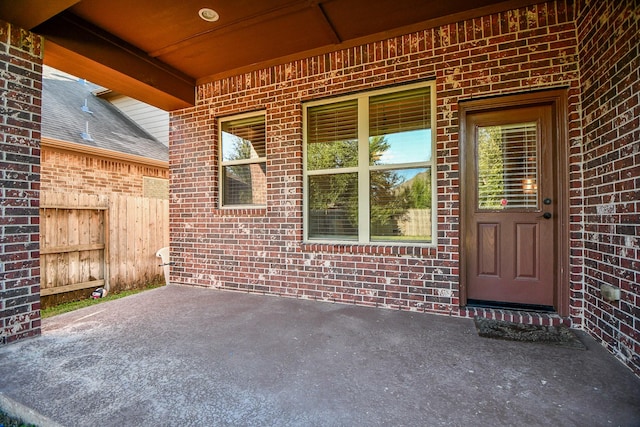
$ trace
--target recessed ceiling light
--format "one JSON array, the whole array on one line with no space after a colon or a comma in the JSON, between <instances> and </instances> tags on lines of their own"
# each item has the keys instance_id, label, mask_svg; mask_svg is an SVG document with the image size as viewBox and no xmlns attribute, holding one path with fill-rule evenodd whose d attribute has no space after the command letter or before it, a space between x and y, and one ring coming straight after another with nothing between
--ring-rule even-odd
<instances>
[{"instance_id":1,"label":"recessed ceiling light","mask_svg":"<svg viewBox=\"0 0 640 427\"><path fill-rule=\"evenodd\" d=\"M202 19L209 22L214 22L218 20L219 19L219 15L215 10L208 8L201 8L198 13L201 19Z\"/></svg>"}]
</instances>

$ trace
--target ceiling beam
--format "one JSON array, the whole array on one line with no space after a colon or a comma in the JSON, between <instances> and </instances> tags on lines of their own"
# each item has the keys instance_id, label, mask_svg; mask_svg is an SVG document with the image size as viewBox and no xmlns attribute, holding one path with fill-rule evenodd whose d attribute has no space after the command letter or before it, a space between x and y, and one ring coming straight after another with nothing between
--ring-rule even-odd
<instances>
[{"instance_id":1,"label":"ceiling beam","mask_svg":"<svg viewBox=\"0 0 640 427\"><path fill-rule=\"evenodd\" d=\"M316 3L311 5L312 9L319 20L322 24L325 31L330 40L334 44L338 44L343 41L337 33L333 25L324 10L321 4Z\"/></svg>"},{"instance_id":2,"label":"ceiling beam","mask_svg":"<svg viewBox=\"0 0 640 427\"><path fill-rule=\"evenodd\" d=\"M135 98L168 111L195 105L195 79L188 76L149 56L145 52L69 13L63 13L34 28L34 32L45 37L44 63L108 88L131 96ZM84 74L79 75L79 68Z\"/></svg>"},{"instance_id":3,"label":"ceiling beam","mask_svg":"<svg viewBox=\"0 0 640 427\"><path fill-rule=\"evenodd\" d=\"M60 70L117 92L167 111L172 111L192 106L193 104L142 82L123 73L113 69L45 39L44 52L44 63L56 69Z\"/></svg>"}]
</instances>

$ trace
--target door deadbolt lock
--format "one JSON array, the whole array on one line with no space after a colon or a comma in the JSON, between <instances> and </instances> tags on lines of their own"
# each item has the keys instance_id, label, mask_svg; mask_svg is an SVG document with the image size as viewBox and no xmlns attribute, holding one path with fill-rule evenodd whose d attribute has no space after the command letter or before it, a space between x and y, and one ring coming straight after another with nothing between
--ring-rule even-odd
<instances>
[{"instance_id":1,"label":"door deadbolt lock","mask_svg":"<svg viewBox=\"0 0 640 427\"><path fill-rule=\"evenodd\" d=\"M552 201L550 198L545 198L543 201L543 204L548 205L549 205L553 202Z\"/></svg>"}]
</instances>

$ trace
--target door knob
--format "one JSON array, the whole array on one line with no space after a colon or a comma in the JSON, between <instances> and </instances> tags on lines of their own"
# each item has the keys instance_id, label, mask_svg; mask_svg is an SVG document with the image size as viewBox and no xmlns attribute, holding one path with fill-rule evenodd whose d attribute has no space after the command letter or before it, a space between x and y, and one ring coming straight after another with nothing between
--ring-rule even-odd
<instances>
[{"instance_id":1,"label":"door knob","mask_svg":"<svg viewBox=\"0 0 640 427\"><path fill-rule=\"evenodd\" d=\"M544 212L539 218L541 217L545 219L550 219L552 216L553 215L549 212Z\"/></svg>"}]
</instances>

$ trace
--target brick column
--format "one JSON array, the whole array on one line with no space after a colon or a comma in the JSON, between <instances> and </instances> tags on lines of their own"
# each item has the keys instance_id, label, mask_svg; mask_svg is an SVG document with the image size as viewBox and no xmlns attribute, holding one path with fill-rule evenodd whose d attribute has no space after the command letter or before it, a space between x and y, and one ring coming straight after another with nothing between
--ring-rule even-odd
<instances>
[{"instance_id":1,"label":"brick column","mask_svg":"<svg viewBox=\"0 0 640 427\"><path fill-rule=\"evenodd\" d=\"M40 286L39 221L40 149L42 73L42 38L5 22L0 21L0 204L0 345L40 334Z\"/></svg>"},{"instance_id":2,"label":"brick column","mask_svg":"<svg viewBox=\"0 0 640 427\"><path fill-rule=\"evenodd\" d=\"M638 0L601 0L596 2L579 1L578 29L580 68L582 89L583 159L581 166L583 177L583 230L584 281L583 285L585 328L640 377L640 206L637 201L640 189L640 26ZM620 291L619 298L611 299L602 290L608 288Z\"/></svg>"}]
</instances>

